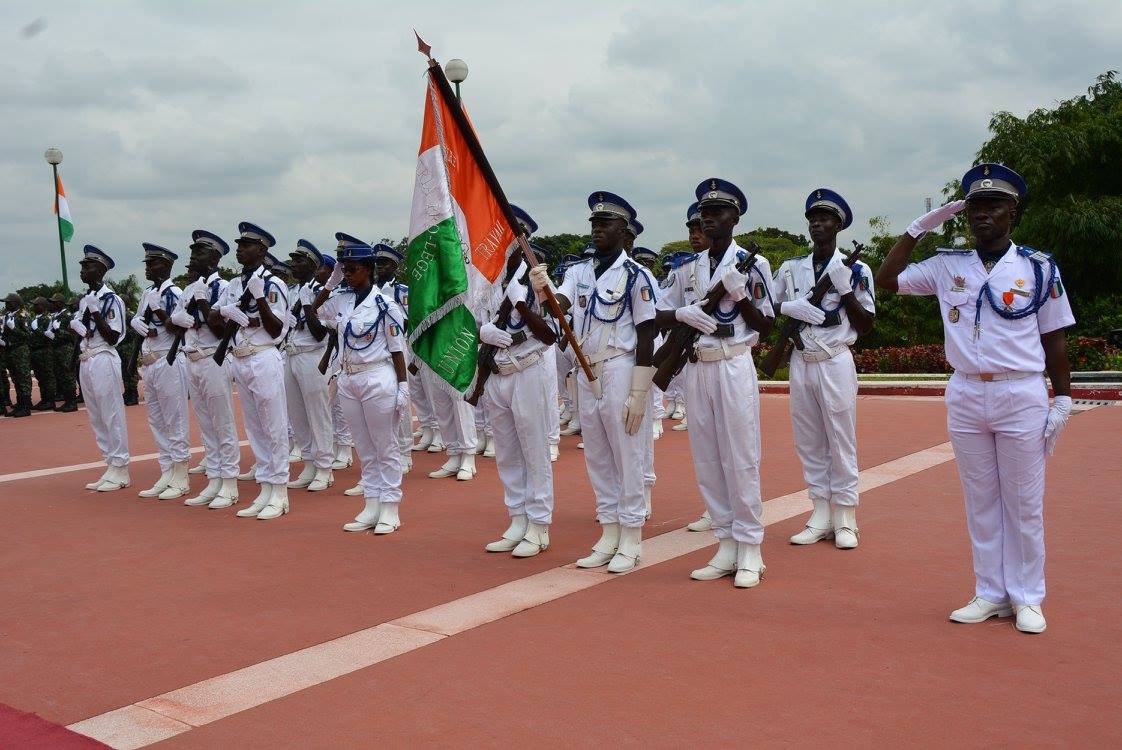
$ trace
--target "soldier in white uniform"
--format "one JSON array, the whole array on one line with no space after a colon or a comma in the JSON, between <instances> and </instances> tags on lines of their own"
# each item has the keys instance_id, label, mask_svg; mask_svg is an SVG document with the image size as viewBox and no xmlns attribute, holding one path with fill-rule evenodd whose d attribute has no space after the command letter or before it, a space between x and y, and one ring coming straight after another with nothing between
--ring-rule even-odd
<instances>
[{"instance_id":1,"label":"soldier in white uniform","mask_svg":"<svg viewBox=\"0 0 1122 750\"><path fill-rule=\"evenodd\" d=\"M875 308L871 269L860 260L847 267L843 262L845 256L837 249L837 234L852 224L852 210L837 192L821 187L808 196L804 209L814 250L810 254L785 261L778 270L772 283L779 311L806 324L799 333L805 348L793 350L791 357L789 406L796 449L814 508L804 530L791 537L791 543L805 545L832 537L838 549L854 549L858 544L856 509L858 502L858 469L856 447L857 374L850 348L859 336L872 331ZM812 304L807 298L824 275L832 286L819 305Z\"/></svg>"},{"instance_id":2,"label":"soldier in white uniform","mask_svg":"<svg viewBox=\"0 0 1122 750\"><path fill-rule=\"evenodd\" d=\"M87 489L105 492L123 489L131 484L128 468L130 459L122 389L121 361L115 347L124 333L125 311L122 299L104 283L104 275L116 265L108 255L93 245L85 245L81 262L81 279L89 288L89 292L82 298L69 326L80 341L80 384L95 439L107 465L107 470L99 479L86 485Z\"/></svg>"},{"instance_id":3,"label":"soldier in white uniform","mask_svg":"<svg viewBox=\"0 0 1122 750\"><path fill-rule=\"evenodd\" d=\"M284 383L284 367L278 345L286 338L288 310L286 285L262 266L268 248L276 244L273 236L263 229L248 222L238 224L240 235L236 240L238 261L242 266L242 274L231 281L207 321L216 335L225 336L231 324L238 327L228 352L231 372L238 387L246 433L256 459L255 478L261 490L251 506L237 512L238 517L255 517L262 521L277 518L288 512L288 424Z\"/></svg>"},{"instance_id":4,"label":"soldier in white uniform","mask_svg":"<svg viewBox=\"0 0 1122 750\"><path fill-rule=\"evenodd\" d=\"M161 474L154 486L139 493L140 497L157 497L161 499L177 499L188 492L189 428L186 376L182 362L178 357L170 364L165 360L175 335L166 325L183 292L170 279L172 265L178 256L167 249L150 243L143 243L146 278L153 283L141 296L136 314L129 323L141 339L139 363L143 366L141 374L145 384L145 402L149 425L156 443Z\"/></svg>"},{"instance_id":5,"label":"soldier in white uniform","mask_svg":"<svg viewBox=\"0 0 1122 750\"><path fill-rule=\"evenodd\" d=\"M681 372L690 419L689 439L699 488L710 514L719 549L706 566L690 573L695 580L714 580L733 574L736 587L756 587L765 571L760 548L763 540L762 505L759 468L761 458L758 387L751 348L771 331L774 321L769 263L759 255L748 268L738 269L749 254L732 240L734 228L748 208L748 199L735 184L715 177L701 182L696 189L702 229L711 241L711 249L679 262L672 271L673 279L661 296L659 324L666 329L681 321L700 331L694 361ZM700 304L710 289L720 281L727 292L711 317Z\"/></svg>"},{"instance_id":6,"label":"soldier in white uniform","mask_svg":"<svg viewBox=\"0 0 1122 750\"><path fill-rule=\"evenodd\" d=\"M332 466L335 459L328 376L320 372L319 365L327 345L327 330L316 316L307 314L307 310L322 287L314 277L324 258L315 246L307 239L300 239L290 257L290 264L296 284L289 292L289 321L291 326L285 345L285 389L289 422L304 464L302 472L288 484L288 489L306 489L311 492L326 490L334 481Z\"/></svg>"},{"instance_id":7,"label":"soldier in white uniform","mask_svg":"<svg viewBox=\"0 0 1122 750\"><path fill-rule=\"evenodd\" d=\"M375 284L386 298L393 299L400 309L407 312L408 308L408 286L398 282L397 273L404 256L397 248L385 243L377 243L372 246L376 275ZM412 467L413 432L412 423L412 414L408 410L401 414L401 420L397 432L398 446L401 454L402 472L407 473ZM408 366L410 356L408 346L403 351Z\"/></svg>"},{"instance_id":8,"label":"soldier in white uniform","mask_svg":"<svg viewBox=\"0 0 1122 750\"><path fill-rule=\"evenodd\" d=\"M984 163L969 170L961 180L966 200L952 202L913 221L886 258L876 275L879 288L904 294L937 296L944 326L946 356L954 371L947 388L948 427L964 492L976 581L975 598L949 615L952 621L970 623L1016 614L1016 629L1037 634L1047 627L1041 606L1045 595L1043 513L1046 456L1051 454L1071 412L1070 377L1064 329L1075 322L1055 261L1050 255L1010 241L1028 187L1018 173L1000 164ZM922 262L908 263L918 238L964 208L977 250L945 250ZM1056 396L1050 405L1043 373L1047 371Z\"/></svg>"},{"instance_id":9,"label":"soldier in white uniform","mask_svg":"<svg viewBox=\"0 0 1122 750\"><path fill-rule=\"evenodd\" d=\"M337 384L338 364L338 351L334 328L328 332L329 340L327 345L331 350L325 370L325 374L329 379L329 392L333 433L333 453L334 457L331 468L335 470L347 468L353 464L353 440L338 402ZM316 274L316 281L324 285L335 268L337 259L329 254L321 253L323 262ZM336 288L332 293L337 293L340 288Z\"/></svg>"},{"instance_id":10,"label":"soldier in white uniform","mask_svg":"<svg viewBox=\"0 0 1122 750\"><path fill-rule=\"evenodd\" d=\"M649 393L654 372L652 364L655 314L654 280L647 270L632 260L623 249L628 235L627 224L635 219L635 211L622 197L600 190L589 197L591 236L596 253L570 268L557 295L562 308L573 310L574 328L597 377L591 384L582 371L579 375L581 425L585 446L585 461L597 502L597 518L603 530L590 555L575 562L579 568L592 568L607 565L609 572L621 573L633 569L640 559L642 530L645 520L644 481L645 444L650 440ZM550 283L546 266L540 264L531 271L532 286L539 295Z\"/></svg>"},{"instance_id":11,"label":"soldier in white uniform","mask_svg":"<svg viewBox=\"0 0 1122 750\"><path fill-rule=\"evenodd\" d=\"M185 505L198 507L227 508L238 501L237 479L240 454L233 409L232 386L228 366L215 363L213 356L219 341L205 321L228 285L217 270L222 257L229 252L229 244L214 233L199 229L192 232L191 257L188 263L189 282L170 317L170 323L184 331L180 352L185 359L188 390L204 446L204 452L201 464L209 483L200 494L185 501Z\"/></svg>"},{"instance_id":12,"label":"soldier in white uniform","mask_svg":"<svg viewBox=\"0 0 1122 750\"><path fill-rule=\"evenodd\" d=\"M651 423L651 433L644 447L644 493L645 515L648 520L653 513L652 502L653 489L657 480L657 476L654 470L654 440L662 435L662 418L665 413L662 402L663 392L652 384L648 407L648 418ZM657 253L645 247L628 248L629 253L634 260L648 270L652 280L654 277L654 264L657 259ZM643 231L642 225L636 220L632 225L632 230L636 236ZM656 332L653 346L656 351L661 342L661 336ZM653 292L657 307L657 283Z\"/></svg>"}]
</instances>

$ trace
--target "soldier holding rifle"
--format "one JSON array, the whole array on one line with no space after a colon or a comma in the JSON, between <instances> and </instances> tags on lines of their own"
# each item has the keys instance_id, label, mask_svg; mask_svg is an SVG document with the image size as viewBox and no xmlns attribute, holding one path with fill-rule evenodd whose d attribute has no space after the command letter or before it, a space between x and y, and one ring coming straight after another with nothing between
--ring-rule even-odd
<instances>
[{"instance_id":1,"label":"soldier holding rifle","mask_svg":"<svg viewBox=\"0 0 1122 750\"><path fill-rule=\"evenodd\" d=\"M75 342L75 337L69 326L72 315L68 307L66 298L60 293L55 293L50 300L51 319L49 336L52 342L51 355L56 381L56 393L62 403L55 406L55 411L64 412L77 412L76 374L72 368L72 358Z\"/></svg>"}]
</instances>

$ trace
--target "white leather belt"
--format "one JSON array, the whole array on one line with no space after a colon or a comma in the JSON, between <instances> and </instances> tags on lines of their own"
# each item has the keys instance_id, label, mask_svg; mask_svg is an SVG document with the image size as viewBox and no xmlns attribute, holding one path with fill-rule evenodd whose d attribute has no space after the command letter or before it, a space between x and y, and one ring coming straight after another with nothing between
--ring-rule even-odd
<instances>
[{"instance_id":1,"label":"white leather belt","mask_svg":"<svg viewBox=\"0 0 1122 750\"><path fill-rule=\"evenodd\" d=\"M232 347L230 351L236 358L245 358L260 352L276 348L272 343L265 345L240 345Z\"/></svg>"},{"instance_id":2,"label":"white leather belt","mask_svg":"<svg viewBox=\"0 0 1122 750\"><path fill-rule=\"evenodd\" d=\"M986 382L1013 380L1021 379L1034 376L1040 377L1041 373L1037 372L1017 371L994 373L967 373L955 372L971 380Z\"/></svg>"},{"instance_id":3,"label":"white leather belt","mask_svg":"<svg viewBox=\"0 0 1122 750\"><path fill-rule=\"evenodd\" d=\"M722 341L721 346L715 347L698 347L695 351L697 360L701 362L709 362L727 360L741 355L750 350L751 347L746 343L729 345Z\"/></svg>"},{"instance_id":4,"label":"white leather belt","mask_svg":"<svg viewBox=\"0 0 1122 750\"><path fill-rule=\"evenodd\" d=\"M80 352L79 357L80 361L84 362L99 354L112 352L116 350L108 347L99 347L97 348L91 349Z\"/></svg>"},{"instance_id":5,"label":"white leather belt","mask_svg":"<svg viewBox=\"0 0 1122 750\"><path fill-rule=\"evenodd\" d=\"M521 358L509 358L509 361L502 363L496 361L492 367L492 373L500 375L510 375L524 370L538 363L542 358L542 350L540 349L532 353Z\"/></svg>"},{"instance_id":6,"label":"white leather belt","mask_svg":"<svg viewBox=\"0 0 1122 750\"><path fill-rule=\"evenodd\" d=\"M166 358L168 350L150 352L141 356L141 364L147 366L153 364L161 359Z\"/></svg>"},{"instance_id":7,"label":"white leather belt","mask_svg":"<svg viewBox=\"0 0 1122 750\"><path fill-rule=\"evenodd\" d=\"M343 361L341 371L347 374L351 375L372 370L387 364L391 361L388 357L374 361L354 363Z\"/></svg>"},{"instance_id":8,"label":"white leather belt","mask_svg":"<svg viewBox=\"0 0 1122 750\"><path fill-rule=\"evenodd\" d=\"M294 345L286 343L284 347L285 352L291 355L295 355L312 352L322 352L327 345L324 343L319 343L311 345Z\"/></svg>"},{"instance_id":9,"label":"white leather belt","mask_svg":"<svg viewBox=\"0 0 1122 750\"><path fill-rule=\"evenodd\" d=\"M805 363L816 363L826 361L832 359L848 349L849 348L843 345L833 352L829 352L820 350L811 350L807 349L799 350L795 350Z\"/></svg>"},{"instance_id":10,"label":"white leather belt","mask_svg":"<svg viewBox=\"0 0 1122 750\"><path fill-rule=\"evenodd\" d=\"M198 349L186 352L184 352L190 362L196 362L213 356L216 348L202 349Z\"/></svg>"}]
</instances>

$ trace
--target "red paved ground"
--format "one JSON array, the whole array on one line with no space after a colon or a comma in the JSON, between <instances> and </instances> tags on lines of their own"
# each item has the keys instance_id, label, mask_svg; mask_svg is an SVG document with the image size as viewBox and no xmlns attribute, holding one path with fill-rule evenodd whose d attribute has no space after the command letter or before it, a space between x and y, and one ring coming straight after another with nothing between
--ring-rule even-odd
<instances>
[{"instance_id":1,"label":"red paved ground","mask_svg":"<svg viewBox=\"0 0 1122 750\"><path fill-rule=\"evenodd\" d=\"M375 742L494 746L522 740L541 745L809 744L814 742L1106 746L1122 741L1122 722L1116 718L1121 607L1111 585L1122 555L1098 530L1122 491L1117 439L1122 407L1079 414L1063 438L1049 475L1049 631L1039 638L1017 634L1007 620L978 626L950 625L945 614L972 594L968 548L954 464L938 467L864 495L861 549L842 553L825 544L807 549L784 543L804 519L794 518L768 528L766 581L752 592L687 579L709 552L688 555L512 616L316 687L185 733L166 745L323 747ZM80 487L100 472L92 470L0 484L0 565L11 574L0 580L0 599L11 604L0 620L0 701L64 724L572 561L597 537L581 455L567 438L556 468L558 504L550 551L529 561L482 553L481 546L504 528L504 517L491 461L471 484L424 477L443 457L422 454L405 485L404 528L388 538L339 532L360 505L336 492L352 485L357 471L348 469L329 493L292 492L294 513L270 523L118 493L87 493ZM860 417L860 464L866 468L945 441L941 403L862 399ZM96 460L82 413L0 421L8 454L0 458L0 473ZM651 535L679 527L700 512L685 435L668 431L657 445L659 477ZM783 398L764 398L764 495L771 498L802 488ZM141 406L128 410L134 453L151 451ZM139 490L159 472L151 461L133 469Z\"/></svg>"}]
</instances>

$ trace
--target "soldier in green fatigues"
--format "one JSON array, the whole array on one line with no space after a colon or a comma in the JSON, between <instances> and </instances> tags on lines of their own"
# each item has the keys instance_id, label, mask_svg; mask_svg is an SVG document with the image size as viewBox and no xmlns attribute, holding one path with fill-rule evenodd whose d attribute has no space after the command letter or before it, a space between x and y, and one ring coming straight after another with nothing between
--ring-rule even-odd
<instances>
[{"instance_id":1,"label":"soldier in green fatigues","mask_svg":"<svg viewBox=\"0 0 1122 750\"><path fill-rule=\"evenodd\" d=\"M31 376L29 343L31 335L26 316L22 310L22 300L18 294L12 293L5 300L5 314L3 318L3 335L7 347L6 364L7 372L15 387L16 393L15 406L8 416L17 417L30 416L31 398Z\"/></svg>"},{"instance_id":2,"label":"soldier in green fatigues","mask_svg":"<svg viewBox=\"0 0 1122 750\"><path fill-rule=\"evenodd\" d=\"M75 337L69 326L72 315L69 310L66 298L61 293L57 293L50 298L51 321L50 329L53 334L51 351L52 363L55 376L57 405L54 410L62 412L77 411L75 373L73 369Z\"/></svg>"},{"instance_id":3,"label":"soldier in green fatigues","mask_svg":"<svg viewBox=\"0 0 1122 750\"><path fill-rule=\"evenodd\" d=\"M57 396L56 381L53 363L53 345L50 328L52 320L48 310L47 298L39 296L32 301L32 315L29 323L30 339L29 344L30 364L39 388L40 400L31 408L36 411L53 410Z\"/></svg>"},{"instance_id":4,"label":"soldier in green fatigues","mask_svg":"<svg viewBox=\"0 0 1122 750\"><path fill-rule=\"evenodd\" d=\"M7 346L1 329L0 331L0 416L6 417L10 415L11 400L10 393L10 381L7 374Z\"/></svg>"},{"instance_id":5,"label":"soldier in green fatigues","mask_svg":"<svg viewBox=\"0 0 1122 750\"><path fill-rule=\"evenodd\" d=\"M121 360L122 376L124 387L123 399L126 406L133 406L139 404L138 386L139 376L137 364L140 358L134 356L134 349L140 345L137 334L130 327L126 327L125 334L122 338L121 343L116 347ZM130 370L130 363L133 365Z\"/></svg>"}]
</instances>

